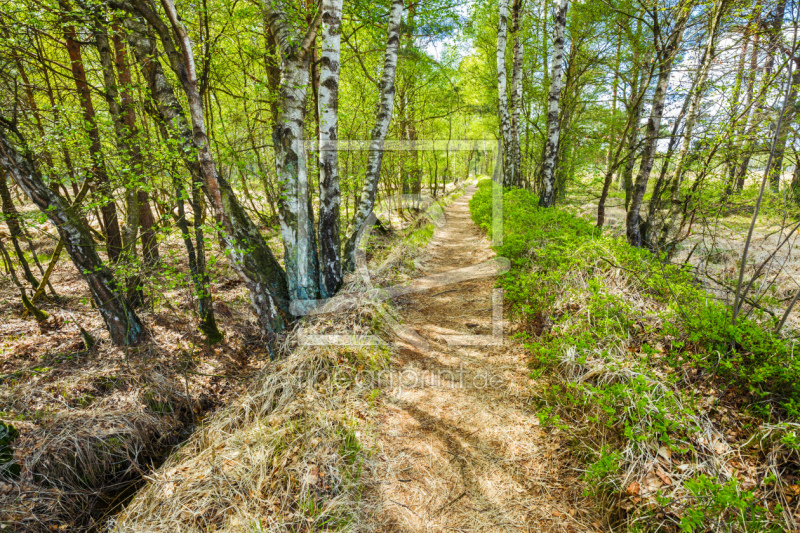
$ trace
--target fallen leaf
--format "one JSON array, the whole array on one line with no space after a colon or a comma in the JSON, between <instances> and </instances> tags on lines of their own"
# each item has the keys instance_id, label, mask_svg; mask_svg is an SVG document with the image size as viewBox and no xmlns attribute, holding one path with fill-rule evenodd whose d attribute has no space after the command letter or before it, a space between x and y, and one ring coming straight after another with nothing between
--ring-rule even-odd
<instances>
[{"instance_id":1,"label":"fallen leaf","mask_svg":"<svg viewBox=\"0 0 800 533\"><path fill-rule=\"evenodd\" d=\"M640 492L640 486L638 482L634 481L627 487L626 492L627 494L633 496L638 495Z\"/></svg>"},{"instance_id":2,"label":"fallen leaf","mask_svg":"<svg viewBox=\"0 0 800 533\"><path fill-rule=\"evenodd\" d=\"M658 450L658 455L662 457L666 460L669 461L671 458L671 450L665 446L661 446Z\"/></svg>"}]
</instances>

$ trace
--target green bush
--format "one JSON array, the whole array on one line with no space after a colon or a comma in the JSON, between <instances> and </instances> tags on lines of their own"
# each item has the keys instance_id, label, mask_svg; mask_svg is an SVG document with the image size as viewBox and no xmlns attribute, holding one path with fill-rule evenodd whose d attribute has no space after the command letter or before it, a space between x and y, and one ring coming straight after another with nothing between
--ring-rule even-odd
<instances>
[{"instance_id":1,"label":"green bush","mask_svg":"<svg viewBox=\"0 0 800 533\"><path fill-rule=\"evenodd\" d=\"M792 343L773 335L763 316L742 320L732 326L730 309L710 296L692 282L692 272L661 261L647 250L631 247L625 241L603 233L588 221L562 210L539 208L536 194L520 189L512 189L503 193L503 243L495 251L511 261L512 269L500 280L514 315L523 324L523 331L529 333L546 317L556 323L564 310L553 309L553 303L569 289L565 281L578 275L585 280L590 302L581 312L588 312L592 329L588 337L577 331L584 343L591 344L606 335L633 336L642 331L635 331L638 312L616 294L611 294L600 280L612 270L620 269L629 275L647 297L663 305L661 335L670 339L669 361L677 367L689 363L715 375L727 386L739 387L757 401L771 401L785 412L800 402L800 361L792 356ZM492 181L483 180L469 203L473 221L492 235ZM537 360L548 360L548 347L535 347Z\"/></svg>"},{"instance_id":2,"label":"green bush","mask_svg":"<svg viewBox=\"0 0 800 533\"><path fill-rule=\"evenodd\" d=\"M513 268L499 280L531 356L532 378L549 377L537 396L539 421L568 433L574 452L587 463L583 476L587 493L601 501L610 502L606 495L623 494L622 473L637 468L652 468L636 458L659 456L662 448L688 464L696 461L697 445L709 420L702 413L706 399L686 377L692 366L716 388L735 392L735 397L748 399L755 414L792 420L800 414L800 365L792 356L791 342L774 336L768 316L760 315L731 324L731 310L695 284L692 270L671 265L646 250L630 247L625 240L603 233L586 220L559 209L539 209L536 195L518 189L503 192L503 240L496 253L509 259ZM733 532L781 531L780 509L760 506L753 490L744 490L736 480L699 474L686 480L681 494L673 498L657 492L655 502L634 512L654 514L651 526L671 521L674 530L704 532L714 520L720 520ZM492 234L492 183L484 180L469 203L473 221ZM788 450L800 449L795 423L785 422L774 435Z\"/></svg>"}]
</instances>

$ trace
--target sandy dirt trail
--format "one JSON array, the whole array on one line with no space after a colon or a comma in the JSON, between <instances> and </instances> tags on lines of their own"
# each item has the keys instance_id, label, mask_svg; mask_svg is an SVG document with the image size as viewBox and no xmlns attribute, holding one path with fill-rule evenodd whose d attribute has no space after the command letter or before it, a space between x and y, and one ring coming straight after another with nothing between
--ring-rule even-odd
<instances>
[{"instance_id":1,"label":"sandy dirt trail","mask_svg":"<svg viewBox=\"0 0 800 533\"><path fill-rule=\"evenodd\" d=\"M575 481L576 473L558 458L564 456L558 437L541 430L536 413L534 383L528 376L525 351L519 343L507 337L502 346L449 346L442 335L460 334L487 335L492 334L492 292L494 277L437 288L393 300L403 324L428 341L428 347L421 349L402 340L395 340L390 383L385 384L377 415L376 456L369 476L372 481L365 497L374 509L374 531L436 532L441 531L577 532L596 530L581 507L582 487ZM419 277L485 262L495 255L487 238L470 220L468 202L474 192L474 186L446 209L446 224L436 230L421 259Z\"/></svg>"}]
</instances>

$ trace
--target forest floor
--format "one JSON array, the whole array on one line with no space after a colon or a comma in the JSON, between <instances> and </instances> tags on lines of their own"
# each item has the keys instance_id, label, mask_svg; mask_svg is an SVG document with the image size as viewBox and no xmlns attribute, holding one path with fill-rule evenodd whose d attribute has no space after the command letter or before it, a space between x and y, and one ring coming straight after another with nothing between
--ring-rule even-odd
<instances>
[{"instance_id":1,"label":"forest floor","mask_svg":"<svg viewBox=\"0 0 800 533\"><path fill-rule=\"evenodd\" d=\"M38 303L51 316L41 324L29 317L24 319L18 293L12 283L0 282L0 422L14 425L20 436L10 444L21 473L16 479L0 479L0 530L45 531L60 527L75 531L93 527L121 504L174 446L184 440L209 413L238 396L247 382L270 361L250 311L246 289L235 274L220 264L211 287L217 319L225 334L224 342L208 347L196 330L192 292L187 279L188 266L181 261L183 244L176 238L161 242L163 272L147 278L154 288L147 298L148 307L137 310L149 333L143 344L128 349L112 346L100 316L92 304L85 281L63 253L51 279L60 297ZM34 237L35 250L47 262L55 245L43 230ZM98 341L88 350L80 334L81 326Z\"/></svg>"},{"instance_id":2,"label":"forest floor","mask_svg":"<svg viewBox=\"0 0 800 533\"><path fill-rule=\"evenodd\" d=\"M383 378L381 399L376 412L375 443L376 454L368 474L366 502L373 509L374 531L594 531L598 529L584 499L579 473L561 442L558 429L541 429L535 403L537 383L529 377L526 350L507 334L499 345L492 336L492 292L496 279L485 277L394 299L401 323L413 332L396 339L389 373ZM418 276L446 272L487 261L495 255L485 235L471 222L468 203L476 188L472 187L445 211L446 225L438 227L418 263ZM488 346L474 340L471 347L448 344L448 335L481 335Z\"/></svg>"}]
</instances>

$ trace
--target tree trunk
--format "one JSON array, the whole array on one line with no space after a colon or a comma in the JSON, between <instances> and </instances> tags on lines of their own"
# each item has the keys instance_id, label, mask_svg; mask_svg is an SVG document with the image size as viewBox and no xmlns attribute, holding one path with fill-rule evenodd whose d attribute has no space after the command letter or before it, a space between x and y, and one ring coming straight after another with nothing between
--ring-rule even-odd
<instances>
[{"instance_id":1,"label":"tree trunk","mask_svg":"<svg viewBox=\"0 0 800 533\"><path fill-rule=\"evenodd\" d=\"M717 0L714 4L708 31L708 38L691 94L691 102L687 114L683 137L683 141L675 167L674 171L669 183L669 196L673 203L678 201L678 193L684 169L685 161L691 145L692 137L699 113L700 103L706 89L706 83L711 66L716 57L716 45L719 26L721 20L726 11L727 2L723 0Z\"/></svg>"},{"instance_id":2,"label":"tree trunk","mask_svg":"<svg viewBox=\"0 0 800 533\"><path fill-rule=\"evenodd\" d=\"M113 41L115 53L115 62L120 88L120 110L128 139L128 143L132 148L134 161L138 160L141 164L142 159L139 141L139 133L136 123L134 101L131 93L132 81L127 59L127 53L124 42L121 37L121 29L114 23L113 30ZM141 229L142 254L146 265L152 265L159 261L160 256L156 233L154 228L155 220L150 204L148 191L138 187L137 195L138 203L139 225Z\"/></svg>"},{"instance_id":3,"label":"tree trunk","mask_svg":"<svg viewBox=\"0 0 800 533\"><path fill-rule=\"evenodd\" d=\"M19 214L14 206L7 182L7 173L2 169L0 169L0 199L2 202L2 214L9 231L11 241L22 268L25 279L29 282L34 289L38 288L39 284L30 269L19 243L19 239L23 236L19 218ZM13 263L11 267L13 270Z\"/></svg>"},{"instance_id":4,"label":"tree trunk","mask_svg":"<svg viewBox=\"0 0 800 533\"><path fill-rule=\"evenodd\" d=\"M636 103L634 107L629 111L633 113L633 120L629 136L627 138L627 148L625 164L621 178L621 184L625 194L625 205L626 211L629 207L633 188L633 171L639 150L639 133L641 126L641 119L644 107L644 99L643 95L647 92L651 76L650 65L636 65L638 76L634 78L635 85L631 92L631 101ZM633 99L635 93L638 97Z\"/></svg>"},{"instance_id":5,"label":"tree trunk","mask_svg":"<svg viewBox=\"0 0 800 533\"><path fill-rule=\"evenodd\" d=\"M223 229L222 244L230 255L231 264L250 290L252 303L262 330L268 334L268 347L272 350L274 346L272 332L281 330L289 318L288 292L284 272L256 227L245 213L228 182L216 173L208 144L202 113L202 104L195 79L191 50L183 50L184 56L189 58L189 66L185 65L171 41L171 31L145 6L138 5L136 9L143 9L149 22L157 28L172 66L190 98L193 130L186 123L181 106L158 61L153 38L144 24L135 16L126 17L124 22L128 32L128 40L142 66L143 75L148 84L161 121L175 140L193 179L202 182L211 201L215 218ZM172 15L177 23L177 17L173 9Z\"/></svg>"},{"instance_id":6,"label":"tree trunk","mask_svg":"<svg viewBox=\"0 0 800 533\"><path fill-rule=\"evenodd\" d=\"M368 217L372 211L379 182L382 161L384 144L393 113L395 89L395 78L399 46L399 32L403 8L403 0L393 0L391 7L387 29L387 42L380 91L380 100L376 111L375 124L371 133L371 139L364 185L349 229L344 251L344 268L348 271L354 270L356 263L356 252L361 234Z\"/></svg>"},{"instance_id":7,"label":"tree trunk","mask_svg":"<svg viewBox=\"0 0 800 533\"><path fill-rule=\"evenodd\" d=\"M725 168L724 175L728 176L725 193L727 195L731 193L733 189L733 183L735 168L735 158L736 136L741 118L739 115L739 100L741 95L744 79L744 72L750 37L750 26L745 29L742 41L742 49L737 68L735 82L729 109L730 121L730 133L728 137L725 156Z\"/></svg>"},{"instance_id":8,"label":"tree trunk","mask_svg":"<svg viewBox=\"0 0 800 533\"><path fill-rule=\"evenodd\" d=\"M113 262L118 261L122 247L122 242L115 204L112 194L112 190L102 152L101 140L91 96L90 88L87 81L80 45L77 41L75 29L68 21L64 20L64 33L67 51L69 56L72 75L77 90L86 128L90 141L89 150L92 162L91 173L100 193L105 201L101 208L103 226L105 234L109 259ZM65 12L70 12L70 6L63 0L59 3Z\"/></svg>"},{"instance_id":9,"label":"tree trunk","mask_svg":"<svg viewBox=\"0 0 800 533\"><path fill-rule=\"evenodd\" d=\"M52 191L45 183L30 156L19 154L6 139L4 130L0 129L0 164L14 179L28 196L56 227L73 262L88 284L94 301L104 320L112 341L117 345L129 345L137 343L144 335L144 330L141 322L129 304L109 269L105 266L97 253L90 232L64 198Z\"/></svg>"},{"instance_id":10,"label":"tree trunk","mask_svg":"<svg viewBox=\"0 0 800 533\"><path fill-rule=\"evenodd\" d=\"M320 62L320 81L318 93L319 137L319 177L320 203L318 229L320 264L320 297L329 298L337 292L342 283L342 270L340 246L340 196L338 158L338 100L340 61L340 43L342 0L323 0L322 9L322 48Z\"/></svg>"},{"instance_id":11,"label":"tree trunk","mask_svg":"<svg viewBox=\"0 0 800 533\"><path fill-rule=\"evenodd\" d=\"M547 138L545 146L542 173L542 191L539 202L541 207L551 207L555 202L555 195L556 159L559 142L559 106L560 94L563 87L563 71L566 19L568 4L568 0L560 0L559 7L556 15L554 32L555 36L551 64L551 77L548 101L547 130Z\"/></svg>"},{"instance_id":12,"label":"tree trunk","mask_svg":"<svg viewBox=\"0 0 800 533\"><path fill-rule=\"evenodd\" d=\"M666 38L667 42L659 54L659 75L653 99L651 111L646 128L644 145L639 172L634 185L626 222L627 237L630 244L637 247L642 247L642 238L640 209L647 186L648 179L652 170L664 107L669 79L675 55L682 38L682 34L689 16L692 0L678 4L679 13L671 34Z\"/></svg>"},{"instance_id":13,"label":"tree trunk","mask_svg":"<svg viewBox=\"0 0 800 533\"><path fill-rule=\"evenodd\" d=\"M523 82L522 78L523 46L520 36L520 26L522 15L522 0L514 0L512 11L512 35L514 36L513 47L512 74L512 81L510 105L511 121L511 152L513 176L511 185L515 187L521 186L521 119Z\"/></svg>"},{"instance_id":14,"label":"tree trunk","mask_svg":"<svg viewBox=\"0 0 800 533\"><path fill-rule=\"evenodd\" d=\"M795 65L795 69L792 74L787 104L781 122L780 130L775 145L774 154L768 171L769 181L775 191L777 190L783 165L783 161L787 143L788 137L797 116L800 105L798 102L798 90L800 87L800 58L793 58Z\"/></svg>"},{"instance_id":15,"label":"tree trunk","mask_svg":"<svg viewBox=\"0 0 800 533\"><path fill-rule=\"evenodd\" d=\"M137 257L135 242L137 238L139 227L139 208L136 183L141 179L142 167L141 153L137 145L130 136L136 131L131 132L123 121L121 107L120 96L116 80L110 43L106 29L98 20L94 22L94 35L100 61L105 90L105 97L114 126L117 146L121 159L125 163L123 180L125 188L126 222L122 229L122 244L124 251L132 257Z\"/></svg>"},{"instance_id":16,"label":"tree trunk","mask_svg":"<svg viewBox=\"0 0 800 533\"><path fill-rule=\"evenodd\" d=\"M315 40L320 17L313 21L298 47L299 36L293 34L286 23L286 14L272 3L268 8L267 21L282 53L280 96L280 112L272 137L281 192L280 222L284 248L284 261L290 299L295 300L313 300L319 297L319 263L317 254L315 229L312 210L304 130L304 120L309 79L310 50Z\"/></svg>"},{"instance_id":17,"label":"tree trunk","mask_svg":"<svg viewBox=\"0 0 800 533\"><path fill-rule=\"evenodd\" d=\"M498 80L498 110L502 141L502 153L503 186L510 187L514 185L515 174L513 152L514 142L508 100L506 61L506 56L508 25L509 0L499 0L499 18L497 38L496 61Z\"/></svg>"}]
</instances>

